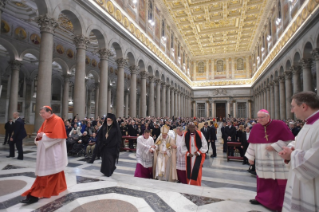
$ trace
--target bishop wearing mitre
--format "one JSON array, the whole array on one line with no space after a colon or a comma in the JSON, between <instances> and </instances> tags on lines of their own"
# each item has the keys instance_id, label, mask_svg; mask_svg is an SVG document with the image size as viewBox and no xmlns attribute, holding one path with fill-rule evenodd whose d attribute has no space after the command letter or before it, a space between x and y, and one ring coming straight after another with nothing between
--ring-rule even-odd
<instances>
[{"instance_id":1,"label":"bishop wearing mitre","mask_svg":"<svg viewBox=\"0 0 319 212\"><path fill-rule=\"evenodd\" d=\"M175 139L174 139L168 134L170 129L167 125L163 125L161 129L161 133L157 139L155 143L154 159L153 172L153 177L156 179L164 181L177 181L176 162L176 146Z\"/></svg>"}]
</instances>

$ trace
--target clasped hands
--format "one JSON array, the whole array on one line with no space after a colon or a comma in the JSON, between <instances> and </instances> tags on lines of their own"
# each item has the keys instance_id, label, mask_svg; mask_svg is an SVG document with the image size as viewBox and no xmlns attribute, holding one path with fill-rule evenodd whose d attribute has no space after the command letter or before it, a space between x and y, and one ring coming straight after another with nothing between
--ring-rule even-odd
<instances>
[{"instance_id":1,"label":"clasped hands","mask_svg":"<svg viewBox=\"0 0 319 212\"><path fill-rule=\"evenodd\" d=\"M198 152L194 152L194 154L189 153L188 156L188 157L192 157L195 156L195 157L199 156Z\"/></svg>"},{"instance_id":2,"label":"clasped hands","mask_svg":"<svg viewBox=\"0 0 319 212\"><path fill-rule=\"evenodd\" d=\"M157 147L154 145L152 145L149 150L150 154L151 153L155 152L151 149L153 148L154 149Z\"/></svg>"},{"instance_id":3,"label":"clasped hands","mask_svg":"<svg viewBox=\"0 0 319 212\"><path fill-rule=\"evenodd\" d=\"M290 159L291 161L291 155L292 151L296 150L295 149L294 147L288 148L290 147L283 147L283 150L278 153L279 156L285 160L289 161Z\"/></svg>"},{"instance_id":4,"label":"clasped hands","mask_svg":"<svg viewBox=\"0 0 319 212\"><path fill-rule=\"evenodd\" d=\"M37 138L42 138L43 136L43 132L41 132L37 134Z\"/></svg>"}]
</instances>

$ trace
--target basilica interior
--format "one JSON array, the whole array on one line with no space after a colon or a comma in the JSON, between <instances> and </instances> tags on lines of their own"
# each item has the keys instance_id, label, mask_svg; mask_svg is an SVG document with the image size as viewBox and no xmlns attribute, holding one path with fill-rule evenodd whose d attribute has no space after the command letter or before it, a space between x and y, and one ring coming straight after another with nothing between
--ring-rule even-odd
<instances>
[{"instance_id":1,"label":"basilica interior","mask_svg":"<svg viewBox=\"0 0 319 212\"><path fill-rule=\"evenodd\" d=\"M0 138L4 138L4 124L17 112L24 118L27 133L32 134L38 130L43 121L38 112L43 105L50 105L54 113L67 120L77 115L80 119L101 117L110 112L119 117L220 117L255 118L258 110L266 108L273 119L295 119L290 110L291 95L301 91L315 91L318 95L319 72L319 0L123 0L0 0L1 33L0 40ZM98 164L92 165L73 159L69 162L66 174L69 190L63 193L65 198L61 200L61 195L27 207L17 204L21 191L33 183L36 152L36 146L27 146L26 151L28 164L5 159L0 162L0 181L15 181L15 190L0 195L0 210L9 211L81 211L77 208L93 201L107 200L122 201L123 211L269 211L261 206L252 206L246 201L254 197L255 181L245 174L246 167L237 167L236 162L228 163L222 155L214 160L205 161L204 168L206 173L204 186L190 189L183 185L171 186L167 183L133 178L132 170L135 166L134 154L122 152L118 172L110 179L99 174ZM0 156L7 155L7 149L1 148ZM239 176L224 179L223 175L234 175ZM83 187L82 182L89 187ZM235 205L239 210L233 210ZM216 176L211 177L214 171Z\"/></svg>"}]
</instances>

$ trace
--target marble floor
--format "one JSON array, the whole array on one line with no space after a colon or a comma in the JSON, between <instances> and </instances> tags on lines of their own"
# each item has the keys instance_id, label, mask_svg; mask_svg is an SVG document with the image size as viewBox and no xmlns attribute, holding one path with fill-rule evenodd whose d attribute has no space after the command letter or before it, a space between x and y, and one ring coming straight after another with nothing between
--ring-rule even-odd
<instances>
[{"instance_id":1,"label":"marble floor","mask_svg":"<svg viewBox=\"0 0 319 212\"><path fill-rule=\"evenodd\" d=\"M217 143L217 157L213 158L207 157L204 164L203 171L202 186L200 187L185 185L178 183L174 183L143 179L133 177L136 165L135 154L127 152L122 152L115 172L112 177L106 177L99 172L100 160L95 161L94 164L88 164L81 158L69 157L69 164L65 171L68 189L59 195L48 199L40 199L40 201L31 205L25 205L18 202L24 198L20 196L24 191L30 188L35 178L34 174L36 158L36 147L29 142L25 142L24 147L24 160L20 161L14 158L9 159L5 157L8 153L8 145L4 146L0 143L0 211L16 212L33 211L58 211L62 212L69 211L79 212L86 211L110 211L114 212L119 211L140 211L144 212L155 211L171 211L182 212L193 211L202 212L206 211L227 212L270 211L261 206L257 206L249 204L249 199L253 199L256 194L256 178L247 172L248 166L236 161L231 161L227 162L226 157L222 152L222 145L219 140Z\"/></svg>"}]
</instances>

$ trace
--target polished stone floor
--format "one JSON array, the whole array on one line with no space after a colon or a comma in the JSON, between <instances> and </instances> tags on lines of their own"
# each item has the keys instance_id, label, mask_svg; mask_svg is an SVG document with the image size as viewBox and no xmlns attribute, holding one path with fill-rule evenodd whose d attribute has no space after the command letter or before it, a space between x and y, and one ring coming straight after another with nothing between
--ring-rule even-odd
<instances>
[{"instance_id":1,"label":"polished stone floor","mask_svg":"<svg viewBox=\"0 0 319 212\"><path fill-rule=\"evenodd\" d=\"M0 143L0 211L16 212L17 211L77 211L146 211L175 211L179 212L190 211L195 211L202 212L206 211L227 212L234 211L238 212L259 211L270 211L263 207L251 205L248 199L253 199L256 194L256 178L247 172L248 166L236 161L227 161L225 156L222 152L222 145L219 140L217 143L217 158L213 158L207 157L204 164L203 171L202 186L198 187L174 183L142 179L133 177L136 165L135 154L127 152L122 152L115 172L112 177L106 177L98 171L101 161L97 160L92 164L88 164L81 158L76 158L70 157L68 166L65 171L68 188L69 189L58 196L47 199L42 199L38 202L32 205L24 205L18 202L24 198L19 195L29 188L30 188L35 178L34 172L36 159L36 147L26 142L24 148L24 161L20 161L16 159L8 159L4 156L8 155L8 145L4 146Z\"/></svg>"}]
</instances>

